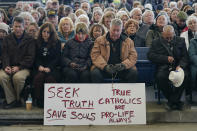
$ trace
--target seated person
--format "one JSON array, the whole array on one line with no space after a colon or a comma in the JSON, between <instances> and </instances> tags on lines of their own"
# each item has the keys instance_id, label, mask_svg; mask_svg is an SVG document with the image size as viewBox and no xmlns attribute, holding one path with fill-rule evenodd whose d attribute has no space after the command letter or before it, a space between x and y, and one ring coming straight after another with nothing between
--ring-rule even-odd
<instances>
[{"instance_id":1,"label":"seated person","mask_svg":"<svg viewBox=\"0 0 197 131\"><path fill-rule=\"evenodd\" d=\"M5 94L6 98L6 102L4 106L5 109L8 109L16 107L21 106L21 100L20 95L22 90L23 90L26 78L30 75L30 69L32 69L33 64L35 56L35 46L33 38L28 35L25 31L25 23L23 18L21 17L15 17L13 21L13 32L4 38L2 46L2 58L3 68L0 72L0 83L1 87L3 87Z\"/></svg>"},{"instance_id":2,"label":"seated person","mask_svg":"<svg viewBox=\"0 0 197 131\"><path fill-rule=\"evenodd\" d=\"M54 27L51 23L47 22L41 26L39 31L38 36L36 43L36 53L35 66L36 66L34 79L33 82L35 93L36 103L38 107L43 107L44 103L44 83L57 83L59 74L57 68L60 64L59 65L61 54L61 43L58 39L58 37L56 31Z\"/></svg>"},{"instance_id":3,"label":"seated person","mask_svg":"<svg viewBox=\"0 0 197 131\"><path fill-rule=\"evenodd\" d=\"M137 76L137 70L135 64L136 64L137 56L136 50L135 50L133 41L125 35L122 32L122 21L119 19L113 19L110 25L110 29L108 33L96 39L96 40L92 49L91 54L92 63L94 64L91 70L91 74L92 82L97 83L103 82L104 78L112 78L112 77L117 75L122 81L123 82L136 82Z\"/></svg>"},{"instance_id":4,"label":"seated person","mask_svg":"<svg viewBox=\"0 0 197 131\"><path fill-rule=\"evenodd\" d=\"M153 42L148 53L148 59L157 65L156 75L156 79L158 87L159 88L160 88L163 93L163 94L168 101L167 105L166 103L166 108L169 110L182 110L183 104L180 100L181 97L183 92L184 88L186 88L185 84L187 81L188 73L187 69L188 65L188 56L186 47L184 39L177 36L175 36L174 28L170 25L166 25L163 29L162 36L159 38L153 41ZM181 67L184 71L185 76L184 81L180 87L171 87L172 85L169 79L169 75L170 71L178 71Z\"/></svg>"},{"instance_id":5,"label":"seated person","mask_svg":"<svg viewBox=\"0 0 197 131\"><path fill-rule=\"evenodd\" d=\"M90 82L89 69L91 65L90 51L91 51L92 43L88 36L88 28L86 24L82 22L79 22L76 26L75 33L76 31L76 33L75 37L67 42L63 50L63 54L62 59L64 82L71 83L75 83L79 82L86 83Z\"/></svg>"},{"instance_id":6,"label":"seated person","mask_svg":"<svg viewBox=\"0 0 197 131\"><path fill-rule=\"evenodd\" d=\"M190 42L190 43L188 51L190 59L190 63L191 79L191 86L193 90L197 91L197 35L195 35L195 36Z\"/></svg>"}]
</instances>

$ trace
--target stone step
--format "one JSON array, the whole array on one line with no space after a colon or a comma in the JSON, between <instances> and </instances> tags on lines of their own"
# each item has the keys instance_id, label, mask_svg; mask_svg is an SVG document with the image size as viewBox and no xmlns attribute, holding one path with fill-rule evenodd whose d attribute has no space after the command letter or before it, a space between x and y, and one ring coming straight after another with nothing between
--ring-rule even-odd
<instances>
[{"instance_id":1,"label":"stone step","mask_svg":"<svg viewBox=\"0 0 197 131\"><path fill-rule=\"evenodd\" d=\"M147 108L147 123L161 123L170 122L175 123L173 122L184 123L190 123L197 122L197 108L193 109L191 109L191 106L184 106L184 110L182 111L167 111L164 106L164 102L160 105L159 105L155 102L149 102L146 104ZM44 110L36 107L33 107L32 110L28 111L23 107L19 108L16 108L7 110L3 109L0 109L0 123L18 123L25 124L23 123L32 124L34 123L39 124L37 123L42 124L43 122L43 118Z\"/></svg>"}]
</instances>

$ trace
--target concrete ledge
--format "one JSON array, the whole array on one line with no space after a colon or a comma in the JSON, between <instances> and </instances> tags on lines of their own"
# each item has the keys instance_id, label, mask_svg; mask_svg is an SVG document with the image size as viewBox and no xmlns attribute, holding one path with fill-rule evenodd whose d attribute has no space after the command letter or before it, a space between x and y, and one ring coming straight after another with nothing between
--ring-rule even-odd
<instances>
[{"instance_id":1,"label":"concrete ledge","mask_svg":"<svg viewBox=\"0 0 197 131\"><path fill-rule=\"evenodd\" d=\"M185 109L182 111L169 111L165 110L163 102L161 105L159 105L155 102L153 103L147 103L147 123L158 123L162 122L163 123L168 122L177 123L190 123L197 122L197 109L191 109L191 107L189 106L185 106ZM11 122L18 123L27 123L29 124L38 123L42 124L43 122L43 116L44 112L43 109L38 108L34 107L33 108L31 111L27 111L24 107L20 108L17 108L8 110L0 109L0 123L8 122L13 123Z\"/></svg>"}]
</instances>

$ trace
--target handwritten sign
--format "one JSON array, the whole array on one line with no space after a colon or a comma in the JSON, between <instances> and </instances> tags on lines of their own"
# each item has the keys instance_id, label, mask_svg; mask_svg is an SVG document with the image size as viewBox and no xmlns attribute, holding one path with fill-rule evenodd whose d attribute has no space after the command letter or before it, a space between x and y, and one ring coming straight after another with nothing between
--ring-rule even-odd
<instances>
[{"instance_id":1,"label":"handwritten sign","mask_svg":"<svg viewBox=\"0 0 197 131\"><path fill-rule=\"evenodd\" d=\"M137 83L139 84L114 84L112 89L112 84L45 84L45 92L44 113L44 125L115 125L138 124L146 124L146 115L145 84Z\"/></svg>"}]
</instances>

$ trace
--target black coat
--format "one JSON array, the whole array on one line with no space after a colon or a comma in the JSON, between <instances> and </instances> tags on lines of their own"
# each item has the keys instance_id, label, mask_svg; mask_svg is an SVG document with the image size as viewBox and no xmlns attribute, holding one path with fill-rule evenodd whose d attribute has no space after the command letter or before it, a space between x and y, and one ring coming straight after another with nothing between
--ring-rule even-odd
<instances>
[{"instance_id":1,"label":"black coat","mask_svg":"<svg viewBox=\"0 0 197 131\"><path fill-rule=\"evenodd\" d=\"M62 65L65 67L69 67L71 62L73 62L80 65L81 67L85 66L90 67L91 65L91 61L90 54L92 46L92 43L90 39L88 37L85 41L81 42L78 41L74 38L70 40L65 44L65 46L63 50Z\"/></svg>"},{"instance_id":2,"label":"black coat","mask_svg":"<svg viewBox=\"0 0 197 131\"><path fill-rule=\"evenodd\" d=\"M41 46L38 45L38 41L37 43L36 50L36 59L35 64L36 66L36 70L38 70L39 66L41 66L50 68L51 71L54 71L58 65L59 66L60 66L61 52L61 42L58 40L54 46L47 47L47 43L45 43L43 42Z\"/></svg>"},{"instance_id":3,"label":"black coat","mask_svg":"<svg viewBox=\"0 0 197 131\"><path fill-rule=\"evenodd\" d=\"M164 67L169 67L170 65L168 61L168 56L173 56L175 60L174 67L175 68L179 65L184 69L186 69L188 65L189 59L186 47L184 38L179 37L175 36L174 40L170 43L173 45L173 51L170 50L167 45L167 42L161 37L158 39L154 40L151 46L147 55L148 55L148 59L154 63L160 68L166 66Z\"/></svg>"}]
</instances>

